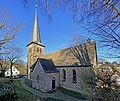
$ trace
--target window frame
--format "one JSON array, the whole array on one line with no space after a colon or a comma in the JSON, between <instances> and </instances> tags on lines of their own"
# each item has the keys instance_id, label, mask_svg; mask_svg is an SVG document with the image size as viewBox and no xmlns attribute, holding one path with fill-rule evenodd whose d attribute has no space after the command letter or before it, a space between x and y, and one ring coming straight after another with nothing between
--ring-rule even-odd
<instances>
[{"instance_id":1,"label":"window frame","mask_svg":"<svg viewBox=\"0 0 120 101\"><path fill-rule=\"evenodd\" d=\"M39 82L39 78L40 78L38 74L37 73L36 80L38 84Z\"/></svg>"},{"instance_id":2,"label":"window frame","mask_svg":"<svg viewBox=\"0 0 120 101\"><path fill-rule=\"evenodd\" d=\"M66 73L65 69L62 69L62 82L66 82Z\"/></svg>"},{"instance_id":3,"label":"window frame","mask_svg":"<svg viewBox=\"0 0 120 101\"><path fill-rule=\"evenodd\" d=\"M72 83L77 83L77 74L75 69L73 69L72 72Z\"/></svg>"},{"instance_id":4,"label":"window frame","mask_svg":"<svg viewBox=\"0 0 120 101\"><path fill-rule=\"evenodd\" d=\"M40 53L42 53L42 49L40 47Z\"/></svg>"}]
</instances>

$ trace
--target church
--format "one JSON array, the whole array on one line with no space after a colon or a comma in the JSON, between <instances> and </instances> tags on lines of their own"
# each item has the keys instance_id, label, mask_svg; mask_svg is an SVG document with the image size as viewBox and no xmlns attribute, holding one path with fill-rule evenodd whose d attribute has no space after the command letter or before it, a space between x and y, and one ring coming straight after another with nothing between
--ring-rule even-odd
<instances>
[{"instance_id":1,"label":"church","mask_svg":"<svg viewBox=\"0 0 120 101\"><path fill-rule=\"evenodd\" d=\"M92 88L87 85L85 81L89 78L88 77L87 75L92 76L92 67L95 67L97 64L96 44L96 42L94 41L88 40L88 42L81 45L82 52L80 49L80 54L83 55L79 58L81 59L81 64L78 60L70 51L69 53L69 48L64 49L53 52L48 54L44 54L45 45L43 43L42 45L40 34L41 34L39 29L38 18L38 13L36 9L35 12L34 23L33 27L32 36L30 43L27 46L27 71L28 79L31 80L32 84L32 87L40 90L41 91L46 92L50 90L54 89L58 87L62 87L68 89L68 90L72 90L76 92L79 92L83 94L90 94L92 90L91 90ZM86 52L84 51L85 49L86 51ZM87 56L87 60L86 58Z\"/></svg>"}]
</instances>

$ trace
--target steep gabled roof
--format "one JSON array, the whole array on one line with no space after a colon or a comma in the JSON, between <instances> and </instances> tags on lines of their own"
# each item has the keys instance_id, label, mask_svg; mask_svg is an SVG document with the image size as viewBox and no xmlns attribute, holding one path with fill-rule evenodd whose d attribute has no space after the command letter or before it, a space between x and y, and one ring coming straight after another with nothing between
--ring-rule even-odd
<instances>
[{"instance_id":1,"label":"steep gabled roof","mask_svg":"<svg viewBox=\"0 0 120 101\"><path fill-rule=\"evenodd\" d=\"M38 13L37 6L36 4L35 10L34 23L32 33L32 37L30 43L26 46L28 46L33 43L38 44L36 45L40 45L44 47L45 47L41 42L40 32L38 20Z\"/></svg>"},{"instance_id":2,"label":"steep gabled roof","mask_svg":"<svg viewBox=\"0 0 120 101\"><path fill-rule=\"evenodd\" d=\"M39 64L40 62L45 73L58 73L59 72L58 69L56 69L52 60L50 59L48 59L38 58L37 61L32 65L31 70L33 73L34 68L39 68L37 67L36 67L36 63L38 63L39 60Z\"/></svg>"},{"instance_id":3,"label":"steep gabled roof","mask_svg":"<svg viewBox=\"0 0 120 101\"><path fill-rule=\"evenodd\" d=\"M40 33L38 21L38 16L37 7L36 5L35 11L34 24L33 29L31 42L36 42L41 43L40 37Z\"/></svg>"}]
</instances>

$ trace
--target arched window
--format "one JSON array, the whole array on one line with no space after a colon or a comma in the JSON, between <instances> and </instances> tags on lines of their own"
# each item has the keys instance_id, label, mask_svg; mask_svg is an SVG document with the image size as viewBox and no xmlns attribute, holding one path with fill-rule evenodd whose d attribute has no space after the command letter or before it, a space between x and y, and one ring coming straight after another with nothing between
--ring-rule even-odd
<instances>
[{"instance_id":1,"label":"arched window","mask_svg":"<svg viewBox=\"0 0 120 101\"><path fill-rule=\"evenodd\" d=\"M77 82L76 75L76 70L73 69L73 83L76 83Z\"/></svg>"},{"instance_id":2,"label":"arched window","mask_svg":"<svg viewBox=\"0 0 120 101\"><path fill-rule=\"evenodd\" d=\"M39 75L38 74L36 79L38 84L39 82Z\"/></svg>"},{"instance_id":3,"label":"arched window","mask_svg":"<svg viewBox=\"0 0 120 101\"><path fill-rule=\"evenodd\" d=\"M52 89L56 88L55 87L55 77L53 77L52 80Z\"/></svg>"},{"instance_id":4,"label":"arched window","mask_svg":"<svg viewBox=\"0 0 120 101\"><path fill-rule=\"evenodd\" d=\"M42 49L40 47L40 53L42 53Z\"/></svg>"},{"instance_id":5,"label":"arched window","mask_svg":"<svg viewBox=\"0 0 120 101\"><path fill-rule=\"evenodd\" d=\"M63 73L63 80L61 81L65 82L66 80L66 72L63 68L62 73L63 71L62 75Z\"/></svg>"},{"instance_id":6,"label":"arched window","mask_svg":"<svg viewBox=\"0 0 120 101\"><path fill-rule=\"evenodd\" d=\"M39 48L37 48L37 52L39 52Z\"/></svg>"}]
</instances>

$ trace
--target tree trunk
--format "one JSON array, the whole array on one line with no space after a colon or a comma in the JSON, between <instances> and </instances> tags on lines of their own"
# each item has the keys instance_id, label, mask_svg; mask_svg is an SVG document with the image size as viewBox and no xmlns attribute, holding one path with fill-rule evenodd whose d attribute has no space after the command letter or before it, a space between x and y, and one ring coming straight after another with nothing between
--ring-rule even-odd
<instances>
[{"instance_id":1,"label":"tree trunk","mask_svg":"<svg viewBox=\"0 0 120 101\"><path fill-rule=\"evenodd\" d=\"M10 78L14 77L12 75L12 69L13 63L11 61L10 66Z\"/></svg>"}]
</instances>

